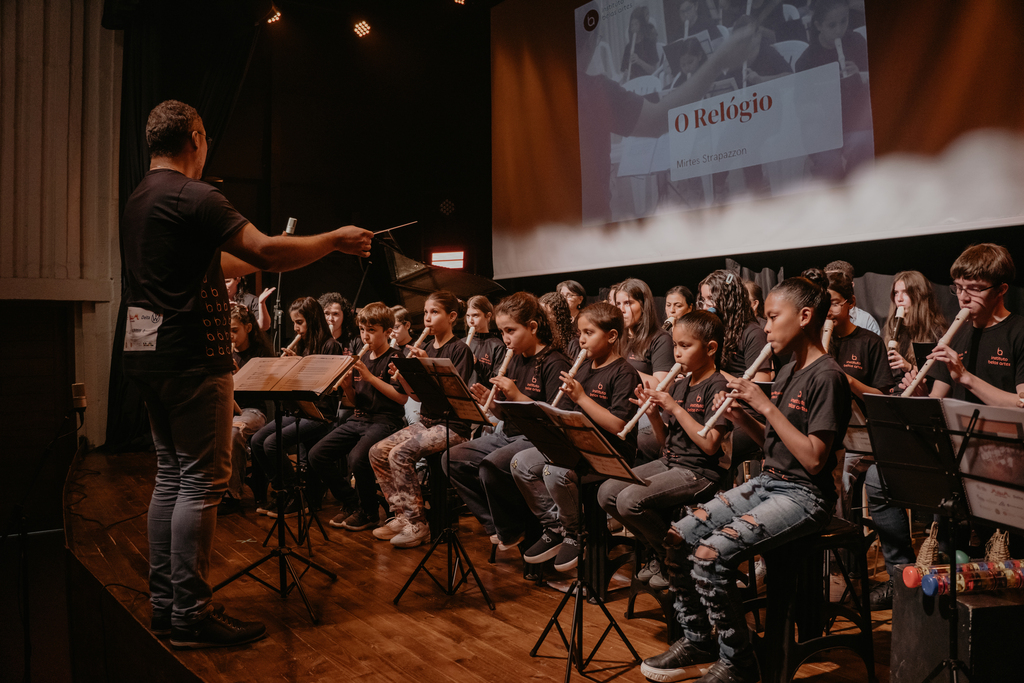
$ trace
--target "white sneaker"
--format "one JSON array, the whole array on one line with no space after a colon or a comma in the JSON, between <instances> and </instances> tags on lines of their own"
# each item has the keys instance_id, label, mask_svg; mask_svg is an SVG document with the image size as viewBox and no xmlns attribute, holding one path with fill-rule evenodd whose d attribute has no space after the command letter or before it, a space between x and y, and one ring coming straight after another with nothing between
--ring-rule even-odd
<instances>
[{"instance_id":1,"label":"white sneaker","mask_svg":"<svg viewBox=\"0 0 1024 683\"><path fill-rule=\"evenodd\" d=\"M399 548L411 548L416 547L426 542L429 542L430 536L429 526L424 523L407 523L403 530L397 535L393 537L390 541L393 546Z\"/></svg>"},{"instance_id":2,"label":"white sneaker","mask_svg":"<svg viewBox=\"0 0 1024 683\"><path fill-rule=\"evenodd\" d=\"M389 540L400 534L409 523L407 518L403 514L399 514L389 519L382 525L373 530L373 535L380 540Z\"/></svg>"}]
</instances>

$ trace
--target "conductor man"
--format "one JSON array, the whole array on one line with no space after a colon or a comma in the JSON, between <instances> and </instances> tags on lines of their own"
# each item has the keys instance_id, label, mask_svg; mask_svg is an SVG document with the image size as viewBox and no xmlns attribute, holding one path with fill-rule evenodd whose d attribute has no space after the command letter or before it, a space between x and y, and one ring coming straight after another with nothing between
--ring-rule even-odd
<instances>
[{"instance_id":1,"label":"conductor man","mask_svg":"<svg viewBox=\"0 0 1024 683\"><path fill-rule=\"evenodd\" d=\"M218 506L230 474L233 395L231 343L225 279L258 270L285 271L302 267L334 251L368 257L373 233L351 225L311 237L267 236L240 215L219 191L200 180L210 140L195 108L172 99L156 106L147 118L146 137L151 159L150 169L126 204L121 224L127 282L126 304L128 310L123 359L125 374L138 385L147 406L157 458L156 480L148 514L152 631L181 649L234 645L262 638L266 630L262 623L237 620L212 603L209 570Z\"/></svg>"}]
</instances>

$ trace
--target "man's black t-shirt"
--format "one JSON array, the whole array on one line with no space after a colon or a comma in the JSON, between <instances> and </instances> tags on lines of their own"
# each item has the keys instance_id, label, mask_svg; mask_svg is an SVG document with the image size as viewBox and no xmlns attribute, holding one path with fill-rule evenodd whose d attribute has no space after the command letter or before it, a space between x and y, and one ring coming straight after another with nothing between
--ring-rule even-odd
<instances>
[{"instance_id":1,"label":"man's black t-shirt","mask_svg":"<svg viewBox=\"0 0 1024 683\"><path fill-rule=\"evenodd\" d=\"M645 353L641 357L629 350L626 356L627 361L639 372L650 375L656 372L667 372L674 366L673 341L671 335L664 330L658 330L651 340Z\"/></svg>"},{"instance_id":2,"label":"man's black t-shirt","mask_svg":"<svg viewBox=\"0 0 1024 683\"><path fill-rule=\"evenodd\" d=\"M370 414L371 418L384 418L401 419L405 414L404 406L388 398L368 381L363 379L354 379L353 384L355 395L355 408L360 411L364 411ZM389 364L396 358L402 357L398 351L389 347L382 355L374 359L370 359L371 353L365 354L362 360L371 374L386 383L391 384L391 379L388 370ZM361 373L356 372L357 377Z\"/></svg>"},{"instance_id":3,"label":"man's black t-shirt","mask_svg":"<svg viewBox=\"0 0 1024 683\"><path fill-rule=\"evenodd\" d=\"M121 224L127 287L124 302L128 309L123 361L125 370L139 372L182 373L195 372L216 373L232 370L229 314L230 308L220 261L220 246L248 223L218 190L203 182L193 180L171 169L155 169L147 173L126 204Z\"/></svg>"},{"instance_id":4,"label":"man's black t-shirt","mask_svg":"<svg viewBox=\"0 0 1024 683\"><path fill-rule=\"evenodd\" d=\"M846 376L833 358L825 355L795 373L795 361L784 366L773 384L771 399L790 423L805 435L821 432L833 432L831 448L824 466L818 474L811 475L785 445L769 422L766 427L764 471L774 477L802 484L823 498L827 507L831 507L837 496L833 479L833 471L837 463L836 452L842 448L851 413L851 394Z\"/></svg>"},{"instance_id":5,"label":"man's black t-shirt","mask_svg":"<svg viewBox=\"0 0 1024 683\"><path fill-rule=\"evenodd\" d=\"M1024 384L1024 316L1012 312L1008 317L992 326L980 330L967 324L960 327L948 346L958 353L965 368L980 379L1003 391L1016 394L1018 385ZM944 363L936 363L933 367L934 378L951 386L949 397L975 403L983 402L962 386L952 381L948 369Z\"/></svg>"},{"instance_id":6,"label":"man's black t-shirt","mask_svg":"<svg viewBox=\"0 0 1024 683\"><path fill-rule=\"evenodd\" d=\"M871 117L869 89L859 74L840 79L840 86L842 113L842 124L844 133L871 129ZM825 47L814 39L795 64L795 72L801 72L833 62L838 62L838 52L833 46ZM841 39L844 55L847 61L854 62L861 73L868 73L868 53L866 41L861 35L849 30Z\"/></svg>"},{"instance_id":7,"label":"man's black t-shirt","mask_svg":"<svg viewBox=\"0 0 1024 683\"><path fill-rule=\"evenodd\" d=\"M613 415L627 422L631 419L639 407L629 400L634 396L634 390L641 382L640 375L630 363L621 357L599 369L592 369L593 362L584 362L574 377L581 385L585 394ZM617 435L598 427L609 443L630 461L635 457L637 434L635 429L628 434L625 443L628 448L619 448L624 443Z\"/></svg>"},{"instance_id":8,"label":"man's black t-shirt","mask_svg":"<svg viewBox=\"0 0 1024 683\"><path fill-rule=\"evenodd\" d=\"M752 321L745 326L740 337L740 347L728 358L722 358L722 371L737 377L742 377L746 371L757 359L767 342L767 338L763 328L756 322ZM756 371L772 372L772 362L770 357Z\"/></svg>"},{"instance_id":9,"label":"man's black t-shirt","mask_svg":"<svg viewBox=\"0 0 1024 683\"><path fill-rule=\"evenodd\" d=\"M896 383L889 365L884 342L880 336L864 328L855 327L854 332L844 338L834 334L832 338L837 362L846 374L870 387L880 390L884 394L889 394Z\"/></svg>"},{"instance_id":10,"label":"man's black t-shirt","mask_svg":"<svg viewBox=\"0 0 1024 683\"><path fill-rule=\"evenodd\" d=\"M505 376L514 381L517 389L532 401L551 402L557 394L562 384L559 373L569 371L570 364L565 355L559 351L547 348L536 355L528 358L516 353L509 363ZM505 421L503 429L506 436L516 436L522 433L511 421ZM569 409L566 401L558 406L563 409Z\"/></svg>"},{"instance_id":11,"label":"man's black t-shirt","mask_svg":"<svg viewBox=\"0 0 1024 683\"><path fill-rule=\"evenodd\" d=\"M666 440L662 450L662 458L670 465L685 467L713 482L719 482L726 477L726 469L723 465L724 453L721 447L715 454L707 455L696 445L673 415L665 412ZM699 423L703 425L713 412L712 407L715 394L721 391L727 391L727 382L720 372L715 372L710 377L695 385L691 386L688 378L674 383L669 392L679 405ZM719 420L713 428L724 434L732 429L729 420Z\"/></svg>"}]
</instances>

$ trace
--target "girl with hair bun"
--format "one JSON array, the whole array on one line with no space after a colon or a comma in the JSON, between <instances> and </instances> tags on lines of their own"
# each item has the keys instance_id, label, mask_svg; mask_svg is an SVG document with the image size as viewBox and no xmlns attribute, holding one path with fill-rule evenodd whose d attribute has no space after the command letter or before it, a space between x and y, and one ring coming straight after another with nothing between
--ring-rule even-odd
<instances>
[{"instance_id":1,"label":"girl with hair bun","mask_svg":"<svg viewBox=\"0 0 1024 683\"><path fill-rule=\"evenodd\" d=\"M759 682L759 674L742 607L735 598L734 572L741 561L826 527L837 498L832 476L850 417L851 393L844 372L821 345L821 330L831 304L827 291L804 278L790 278L773 288L766 302L766 334L775 354L791 354L792 360L780 370L769 399L754 382L740 378L728 382L734 398L747 404L764 420L763 424L738 407L729 407L724 416L762 445L765 453L764 469L760 475L697 506L672 526L665 539L667 562L678 590L676 606L685 637L661 655L645 660L641 672L654 680L670 671L713 663L702 681ZM717 409L727 394L717 394L713 409ZM713 627L717 633L717 643L712 639Z\"/></svg>"}]
</instances>

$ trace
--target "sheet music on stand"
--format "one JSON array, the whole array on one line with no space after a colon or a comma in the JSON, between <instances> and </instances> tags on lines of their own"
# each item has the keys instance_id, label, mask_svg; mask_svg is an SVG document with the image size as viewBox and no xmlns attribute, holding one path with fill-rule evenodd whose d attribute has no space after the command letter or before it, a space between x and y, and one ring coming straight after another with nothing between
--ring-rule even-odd
<instances>
[{"instance_id":1,"label":"sheet music on stand","mask_svg":"<svg viewBox=\"0 0 1024 683\"><path fill-rule=\"evenodd\" d=\"M467 385L450 359L444 358L397 358L393 362L403 377L415 393L423 405L438 408L443 411L451 410L451 419L471 423L489 425L489 421L479 405L472 396Z\"/></svg>"},{"instance_id":2,"label":"sheet music on stand","mask_svg":"<svg viewBox=\"0 0 1024 683\"><path fill-rule=\"evenodd\" d=\"M574 470L578 467L580 458L585 460L593 471L606 477L646 486L649 482L639 477L584 413L558 409L542 402L519 402L497 401L504 417L513 421L532 444L553 463L559 466Z\"/></svg>"},{"instance_id":3,"label":"sheet music on stand","mask_svg":"<svg viewBox=\"0 0 1024 683\"><path fill-rule=\"evenodd\" d=\"M335 383L355 362L355 356L320 355L316 354L304 357L252 358L233 376L234 394L261 399L281 401L285 409L294 412L299 412L313 419L327 420L314 402L323 395L331 392Z\"/></svg>"},{"instance_id":4,"label":"sheet music on stand","mask_svg":"<svg viewBox=\"0 0 1024 683\"><path fill-rule=\"evenodd\" d=\"M1024 532L1024 410L975 404L952 399L912 398L870 395L865 397L869 431L891 500L912 508L939 512L938 506L922 505L917 501L930 492L934 500L956 496L965 501L969 518Z\"/></svg>"},{"instance_id":5,"label":"sheet music on stand","mask_svg":"<svg viewBox=\"0 0 1024 683\"><path fill-rule=\"evenodd\" d=\"M963 449L959 467L971 516L1004 527L1010 527L1024 532L1024 409L980 405L952 399L940 399L953 446L958 453ZM966 435L976 412L978 416L968 439Z\"/></svg>"}]
</instances>

